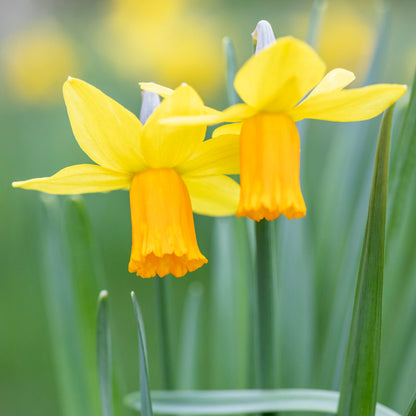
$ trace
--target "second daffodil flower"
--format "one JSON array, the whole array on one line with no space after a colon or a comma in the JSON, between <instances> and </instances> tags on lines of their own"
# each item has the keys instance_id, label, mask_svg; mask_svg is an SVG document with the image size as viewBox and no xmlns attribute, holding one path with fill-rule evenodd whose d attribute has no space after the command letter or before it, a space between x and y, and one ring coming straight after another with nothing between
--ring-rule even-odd
<instances>
[{"instance_id":1,"label":"second daffodil flower","mask_svg":"<svg viewBox=\"0 0 416 416\"><path fill-rule=\"evenodd\" d=\"M353 73L344 69L334 69L325 75L325 64L313 49L304 42L289 36L275 39L272 28L268 22L261 20L252 36L257 40L256 54L250 58L236 74L234 86L244 103L235 105L218 114L173 118L162 121L167 124L213 124L225 122L239 122L221 127L216 132L227 132L240 133L240 180L241 192L237 216L245 216L258 221L262 219L272 220L283 214L289 219L302 217L307 214L299 182L300 154L300 140L295 122L306 118L343 122L365 120L376 116L390 106L406 92L406 86L394 84L379 84L356 89L343 89L356 78Z\"/></svg>"},{"instance_id":2,"label":"second daffodil flower","mask_svg":"<svg viewBox=\"0 0 416 416\"><path fill-rule=\"evenodd\" d=\"M105 192L118 189L129 189L132 227L132 246L129 271L143 277L163 276L169 273L179 277L202 266L207 261L198 248L195 232L192 211L200 214L218 216L234 214L238 203L239 185L225 174L237 174L239 170L238 149L238 135L228 135L204 141L205 126L164 126L159 123L160 119L172 116L201 115L209 112L195 91L189 86L183 85L174 90L164 89L161 93L166 97L159 106L159 96L145 92L141 115L142 121L118 103L88 83L75 79L69 79L64 85L64 97L75 138L82 149L96 164L86 164L67 167L50 177L14 182L12 186L55 194L77 194L95 192Z\"/></svg>"}]
</instances>

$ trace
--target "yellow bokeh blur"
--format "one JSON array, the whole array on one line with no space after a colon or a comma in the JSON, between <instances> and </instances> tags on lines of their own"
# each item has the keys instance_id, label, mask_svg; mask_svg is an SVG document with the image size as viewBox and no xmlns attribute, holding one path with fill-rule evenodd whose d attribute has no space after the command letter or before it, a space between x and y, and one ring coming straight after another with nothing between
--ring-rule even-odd
<instances>
[{"instance_id":1,"label":"yellow bokeh blur","mask_svg":"<svg viewBox=\"0 0 416 416\"><path fill-rule=\"evenodd\" d=\"M357 77L362 77L367 70L371 61L374 52L375 34L375 26L362 15L353 4L345 2L330 2L327 9L323 20L318 45L318 52L327 64L327 69L330 70L339 67L348 69L356 73Z\"/></svg>"},{"instance_id":2,"label":"yellow bokeh blur","mask_svg":"<svg viewBox=\"0 0 416 416\"><path fill-rule=\"evenodd\" d=\"M221 44L221 38L213 36L215 27L199 13L189 11L189 2L182 0L153 0L149 2L141 2L133 0L113 0L110 8L100 27L97 37L98 46L118 71L119 75L140 80L157 82L173 88L185 81L203 94L214 94L219 88L223 80L223 68Z\"/></svg>"},{"instance_id":3,"label":"yellow bokeh blur","mask_svg":"<svg viewBox=\"0 0 416 416\"><path fill-rule=\"evenodd\" d=\"M62 84L69 74L73 75L77 72L78 64L73 43L69 37L55 24L48 22L42 22L24 31L9 37L4 44L4 50L3 59L6 84L14 96L24 101L34 103L53 103L61 99L62 93Z\"/></svg>"}]
</instances>

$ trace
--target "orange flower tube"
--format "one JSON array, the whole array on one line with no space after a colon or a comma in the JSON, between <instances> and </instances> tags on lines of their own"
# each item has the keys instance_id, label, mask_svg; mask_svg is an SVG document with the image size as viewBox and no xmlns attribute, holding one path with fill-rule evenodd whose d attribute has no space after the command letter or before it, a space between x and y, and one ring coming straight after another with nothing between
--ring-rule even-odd
<instances>
[{"instance_id":1,"label":"orange flower tube","mask_svg":"<svg viewBox=\"0 0 416 416\"><path fill-rule=\"evenodd\" d=\"M177 172L171 168L163 168L159 169L149 169L134 175L130 189L130 196L132 231L132 248L129 266L129 271L134 272L143 277L152 277L157 274L162 277L170 273L177 277L181 277L189 271L193 271L202 266L207 261L198 248L195 232L191 202L189 194L184 182Z\"/></svg>"},{"instance_id":2,"label":"orange flower tube","mask_svg":"<svg viewBox=\"0 0 416 416\"><path fill-rule=\"evenodd\" d=\"M240 180L241 190L237 216L247 216L257 221L263 219L272 220L283 214L289 219L297 219L306 215L306 208L301 191L299 179L300 159L300 140L296 125L290 117L283 113L260 113L243 121L240 139Z\"/></svg>"}]
</instances>

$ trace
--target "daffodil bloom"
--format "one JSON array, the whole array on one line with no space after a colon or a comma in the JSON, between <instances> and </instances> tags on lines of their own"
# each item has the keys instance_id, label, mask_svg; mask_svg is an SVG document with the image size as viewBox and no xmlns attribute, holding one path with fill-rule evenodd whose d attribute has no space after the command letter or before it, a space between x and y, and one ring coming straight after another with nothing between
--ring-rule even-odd
<instances>
[{"instance_id":1,"label":"daffodil bloom","mask_svg":"<svg viewBox=\"0 0 416 416\"><path fill-rule=\"evenodd\" d=\"M220 127L216 134L228 132L240 133L240 181L241 191L237 216L246 216L257 221L263 219L272 220L283 214L289 219L303 217L307 212L301 191L299 179L300 159L300 140L295 122L304 119L316 119L342 122L364 120L377 116L405 93L407 86L392 84L379 84L356 89L343 89L356 78L353 73L344 69L334 69L325 75L325 64L313 49L304 42L289 36L275 39L268 22L261 21L253 35L258 38L257 45L264 48L246 62L235 76L234 87L244 102L230 107L221 113L189 117L176 117L162 121L167 125L188 125L213 124L225 122L239 122L235 124ZM272 39L267 46L267 39Z\"/></svg>"},{"instance_id":2,"label":"daffodil bloom","mask_svg":"<svg viewBox=\"0 0 416 416\"><path fill-rule=\"evenodd\" d=\"M144 124L133 114L90 84L76 79L69 79L64 85L64 97L75 138L82 149L96 164L84 164L67 167L50 177L14 182L12 186L56 194L76 194L94 192L105 192L118 189L129 189L132 227L132 247L129 270L143 277L163 276L169 273L179 277L202 266L207 261L198 248L195 232L192 211L201 214L219 216L234 214L238 203L239 185L225 174L235 174L239 171L238 148L238 135L226 135L204 141L206 127L202 126L164 126L159 123L160 119L175 115L200 115L209 112L191 86L183 85L173 91L166 89L161 92L166 97L160 105L153 99L154 112L142 111L142 117L148 119Z\"/></svg>"}]
</instances>

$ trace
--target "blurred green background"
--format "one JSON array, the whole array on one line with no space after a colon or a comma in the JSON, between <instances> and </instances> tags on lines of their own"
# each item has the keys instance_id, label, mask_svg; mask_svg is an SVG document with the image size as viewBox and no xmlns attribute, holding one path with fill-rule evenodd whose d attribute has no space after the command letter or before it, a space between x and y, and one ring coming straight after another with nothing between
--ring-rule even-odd
<instances>
[{"instance_id":1,"label":"blurred green background","mask_svg":"<svg viewBox=\"0 0 416 416\"><path fill-rule=\"evenodd\" d=\"M66 166L89 161L73 137L62 97L62 85L68 75L85 79L138 115L140 107L139 81L154 81L173 88L185 80L197 89L207 105L222 109L227 106L222 38L229 35L234 41L240 66L252 54L251 34L258 20L269 19L277 36L290 35L307 39L313 1L266 1L114 0L106 1L20 0L0 4L0 132L0 297L1 334L0 339L0 415L64 415L60 406L44 290L43 235L45 228L39 193L11 189L11 181L47 176ZM300 127L303 135L302 184L309 216L295 223L279 219L279 271L286 278L279 282L280 309L291 314L281 314L281 363L278 387L336 388L342 353L342 326L347 321L365 221L379 119L373 122L352 124L343 130L333 123L308 122ZM214 258L229 243L222 233L231 223L196 216L198 244L210 262L200 270L170 282L174 350L178 350L182 313L189 286L198 280L204 291L199 320L198 373L194 388L240 388L252 386L249 362L239 367L249 357L250 341L243 345L220 330L228 319L237 326L241 338L247 337L249 285L243 278L238 283L240 263L230 258L234 280L223 288L212 276L219 271ZM365 81L411 84L416 58L416 5L413 1L389 2L374 1L329 1L322 19L316 47L330 68L343 67L357 73L356 87ZM143 311L149 349L151 386L161 388L160 347L155 320L155 279L141 279L127 272L131 240L128 192L87 195L84 199L92 225L101 287L109 290L114 345L117 351L125 392L137 390L138 380L136 330L128 292L135 290ZM404 257L387 264L385 350L380 385L380 401L402 411L416 387L416 357L414 336L415 280L412 202L402 201L408 212L401 222L399 245L393 246L391 255ZM239 352L236 367L229 373L220 369L218 351ZM227 303L227 297L238 301L232 312L217 307ZM396 108L398 116L407 99L402 99ZM396 319L396 310L409 319ZM362 141L367 132L372 139ZM95 305L96 297L87 300Z\"/></svg>"}]
</instances>

